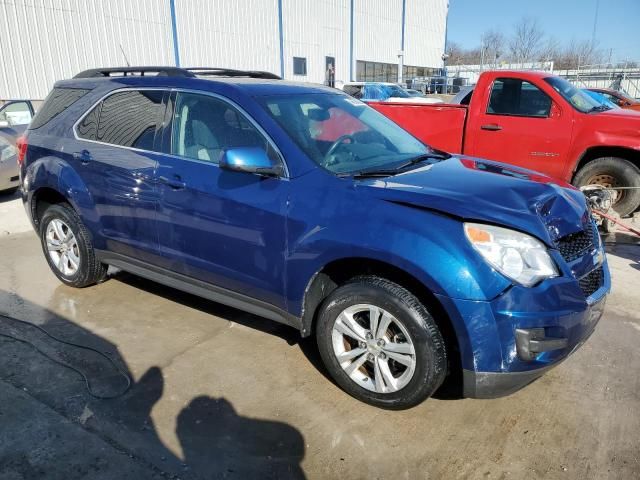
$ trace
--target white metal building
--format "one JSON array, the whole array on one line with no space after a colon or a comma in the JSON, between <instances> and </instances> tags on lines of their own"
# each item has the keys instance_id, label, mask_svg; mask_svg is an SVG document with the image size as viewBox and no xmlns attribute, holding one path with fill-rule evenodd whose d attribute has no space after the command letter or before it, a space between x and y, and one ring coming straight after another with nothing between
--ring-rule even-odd
<instances>
[{"instance_id":1,"label":"white metal building","mask_svg":"<svg viewBox=\"0 0 640 480\"><path fill-rule=\"evenodd\" d=\"M43 99L56 80L69 77L84 69L103 66L146 65L214 66L243 69L268 70L289 79L323 83L328 62L335 64L335 83L352 80L397 80L398 64L402 61L404 77L424 76L441 67L445 43L448 0L13 0L0 3L0 26L5 33L0 36L0 100L23 98Z\"/></svg>"}]
</instances>

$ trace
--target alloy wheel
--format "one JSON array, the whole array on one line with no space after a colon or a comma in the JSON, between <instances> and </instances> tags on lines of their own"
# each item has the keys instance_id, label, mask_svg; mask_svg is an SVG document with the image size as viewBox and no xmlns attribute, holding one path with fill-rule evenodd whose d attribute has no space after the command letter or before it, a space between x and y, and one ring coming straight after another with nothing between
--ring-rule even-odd
<instances>
[{"instance_id":1,"label":"alloy wheel","mask_svg":"<svg viewBox=\"0 0 640 480\"><path fill-rule=\"evenodd\" d=\"M379 393L390 393L398 391L407 385L413 376L416 366L416 354L410 335L402 323L386 310L371 304L357 304L344 309L336 318L332 331L332 343L335 356L342 368L355 383L368 390Z\"/></svg>"},{"instance_id":2,"label":"alloy wheel","mask_svg":"<svg viewBox=\"0 0 640 480\"><path fill-rule=\"evenodd\" d=\"M49 256L52 262L60 273L66 276L72 276L77 272L80 265L80 254L77 240L73 232L65 222L57 218L55 218L48 223L46 231L46 243Z\"/></svg>"}]
</instances>

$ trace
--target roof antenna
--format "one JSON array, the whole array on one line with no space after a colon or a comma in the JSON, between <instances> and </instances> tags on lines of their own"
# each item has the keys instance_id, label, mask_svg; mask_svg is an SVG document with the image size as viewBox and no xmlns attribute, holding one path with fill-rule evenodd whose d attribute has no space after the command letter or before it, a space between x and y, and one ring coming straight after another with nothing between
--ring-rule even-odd
<instances>
[{"instance_id":1,"label":"roof antenna","mask_svg":"<svg viewBox=\"0 0 640 480\"><path fill-rule=\"evenodd\" d=\"M130 68L130 64L129 62L122 46L122 44L119 44L121 52L122 52L124 58L128 68L129 66Z\"/></svg>"}]
</instances>

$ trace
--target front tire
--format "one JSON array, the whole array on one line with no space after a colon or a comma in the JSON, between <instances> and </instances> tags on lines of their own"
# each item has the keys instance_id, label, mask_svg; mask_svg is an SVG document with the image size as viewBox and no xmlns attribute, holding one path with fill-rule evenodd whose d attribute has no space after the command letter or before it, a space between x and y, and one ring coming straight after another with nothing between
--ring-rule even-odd
<instances>
[{"instance_id":1,"label":"front tire","mask_svg":"<svg viewBox=\"0 0 640 480\"><path fill-rule=\"evenodd\" d=\"M102 282L107 277L107 267L96 260L95 254L89 233L76 212L67 204L62 203L49 206L40 219L40 238L45 257L53 273L65 284L73 287L80 288Z\"/></svg>"},{"instance_id":2,"label":"front tire","mask_svg":"<svg viewBox=\"0 0 640 480\"><path fill-rule=\"evenodd\" d=\"M593 160L588 163L578 171L574 178L573 184L577 187L589 185L600 185L606 188L625 187L635 187L634 189L622 190L613 190L613 209L621 216L631 215L640 205L640 169L630 162L622 158L614 157L604 157Z\"/></svg>"},{"instance_id":3,"label":"front tire","mask_svg":"<svg viewBox=\"0 0 640 480\"><path fill-rule=\"evenodd\" d=\"M447 360L444 340L433 318L415 296L399 285L383 278L367 276L358 277L338 288L327 297L320 308L316 333L320 353L324 363L332 377L342 389L359 400L381 408L399 410L417 405L432 395L445 379Z\"/></svg>"}]
</instances>

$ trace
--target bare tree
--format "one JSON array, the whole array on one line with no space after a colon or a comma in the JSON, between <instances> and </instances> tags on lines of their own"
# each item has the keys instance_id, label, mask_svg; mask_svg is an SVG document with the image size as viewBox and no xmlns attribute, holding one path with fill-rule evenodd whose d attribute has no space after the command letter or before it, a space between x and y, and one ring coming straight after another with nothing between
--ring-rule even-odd
<instances>
[{"instance_id":1,"label":"bare tree","mask_svg":"<svg viewBox=\"0 0 640 480\"><path fill-rule=\"evenodd\" d=\"M505 50L505 38L501 31L491 29L484 32L481 37L481 63L486 65L497 66L498 60L503 54Z\"/></svg>"},{"instance_id":2,"label":"bare tree","mask_svg":"<svg viewBox=\"0 0 640 480\"><path fill-rule=\"evenodd\" d=\"M581 41L572 40L566 47L559 52L555 60L554 68L561 69L574 69L599 64L603 59L602 53L593 42L585 40Z\"/></svg>"},{"instance_id":3,"label":"bare tree","mask_svg":"<svg viewBox=\"0 0 640 480\"><path fill-rule=\"evenodd\" d=\"M513 61L521 63L535 61L538 57L544 36L544 32L541 28L537 19L529 17L524 17L515 25L514 30L509 42L509 49Z\"/></svg>"}]
</instances>

